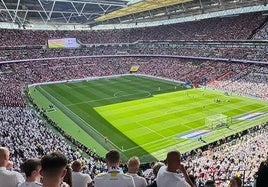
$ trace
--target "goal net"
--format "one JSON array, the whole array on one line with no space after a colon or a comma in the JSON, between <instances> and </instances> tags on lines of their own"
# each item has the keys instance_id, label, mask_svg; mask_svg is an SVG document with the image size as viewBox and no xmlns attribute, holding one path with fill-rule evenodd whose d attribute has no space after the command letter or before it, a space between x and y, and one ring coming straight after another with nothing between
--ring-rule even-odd
<instances>
[{"instance_id":1,"label":"goal net","mask_svg":"<svg viewBox=\"0 0 268 187\"><path fill-rule=\"evenodd\" d=\"M226 115L220 114L215 114L217 115L208 116L205 120L205 122L206 126L207 126L212 129L214 129L224 126L228 126L228 117Z\"/></svg>"}]
</instances>

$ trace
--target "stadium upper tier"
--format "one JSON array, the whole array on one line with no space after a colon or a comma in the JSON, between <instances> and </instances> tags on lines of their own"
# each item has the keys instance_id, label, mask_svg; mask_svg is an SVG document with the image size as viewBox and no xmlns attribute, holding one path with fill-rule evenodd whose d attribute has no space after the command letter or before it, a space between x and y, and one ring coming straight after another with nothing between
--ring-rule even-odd
<instances>
[{"instance_id":1,"label":"stadium upper tier","mask_svg":"<svg viewBox=\"0 0 268 187\"><path fill-rule=\"evenodd\" d=\"M231 59L242 60L246 60L266 62L268 59L267 49L254 48L238 46L233 46L231 47L222 45L217 47L211 47L203 45L191 46L178 46L158 44L149 44L139 43L127 46L123 45L115 45L87 47L78 49L42 49L30 48L12 49L0 50L0 61L6 62L14 60L23 60L43 58L56 58L58 57L65 58L77 56L107 55L145 55L172 55L193 57L200 58L220 58L229 60Z\"/></svg>"},{"instance_id":2,"label":"stadium upper tier","mask_svg":"<svg viewBox=\"0 0 268 187\"><path fill-rule=\"evenodd\" d=\"M146 28L145 28L114 30L98 31L41 31L19 30L10 30L2 29L0 30L1 38L0 37L1 46L32 45L46 45L48 38L67 38L65 37L77 38L82 43L125 43L134 42L138 40L243 40L247 39L259 28L264 24L266 17L259 13L253 13L232 17L216 18L192 22Z\"/></svg>"}]
</instances>

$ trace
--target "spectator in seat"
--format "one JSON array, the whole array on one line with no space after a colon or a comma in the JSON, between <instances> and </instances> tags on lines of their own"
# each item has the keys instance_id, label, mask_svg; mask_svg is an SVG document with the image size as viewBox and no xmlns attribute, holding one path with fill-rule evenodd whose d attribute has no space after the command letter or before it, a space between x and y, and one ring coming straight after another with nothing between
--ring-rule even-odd
<instances>
[{"instance_id":1,"label":"spectator in seat","mask_svg":"<svg viewBox=\"0 0 268 187\"><path fill-rule=\"evenodd\" d=\"M146 179L145 178L140 176L137 174L139 170L140 165L140 161L138 157L134 156L135 157L131 157L128 161L127 166L128 170L127 174L133 177L135 184L136 187L146 187L147 183Z\"/></svg>"},{"instance_id":2,"label":"spectator in seat","mask_svg":"<svg viewBox=\"0 0 268 187\"><path fill-rule=\"evenodd\" d=\"M155 163L152 169L153 169L153 173L155 177L155 180L150 184L146 186L148 187L157 187L156 178L157 175L159 170L163 165L164 167L164 164L160 162L156 162L158 163Z\"/></svg>"},{"instance_id":3,"label":"spectator in seat","mask_svg":"<svg viewBox=\"0 0 268 187\"><path fill-rule=\"evenodd\" d=\"M39 159L29 159L22 163L21 166L21 171L25 173L26 177L26 181L19 186L20 187L39 187L43 185L40 182L41 174L40 176L41 164L41 160Z\"/></svg>"},{"instance_id":4,"label":"spectator in seat","mask_svg":"<svg viewBox=\"0 0 268 187\"><path fill-rule=\"evenodd\" d=\"M41 170L41 174L43 178L43 187L58 187L67 186L63 184L63 179L66 174L67 170L66 169L67 165L67 161L66 157L62 154L58 152L52 152L42 157L41 162L42 169Z\"/></svg>"},{"instance_id":5,"label":"spectator in seat","mask_svg":"<svg viewBox=\"0 0 268 187\"><path fill-rule=\"evenodd\" d=\"M106 155L106 162L108 170L107 173L102 173L96 176L94 180L95 184L94 186L97 187L135 187L135 184L132 176L121 173L121 171L119 167L120 161L120 156L119 152L115 150L110 150Z\"/></svg>"},{"instance_id":6,"label":"spectator in seat","mask_svg":"<svg viewBox=\"0 0 268 187\"><path fill-rule=\"evenodd\" d=\"M16 187L20 184L24 182L25 180L21 174L17 172L13 171L11 171L7 170L7 166L9 165L10 161L9 162L10 154L10 153L8 149L4 147L0 147L0 186L3 187Z\"/></svg>"},{"instance_id":7,"label":"spectator in seat","mask_svg":"<svg viewBox=\"0 0 268 187\"><path fill-rule=\"evenodd\" d=\"M81 160L76 160L72 163L71 167L73 171L72 172L72 187L92 187L92 181L91 177L87 174L84 174L81 172L83 168L83 164Z\"/></svg>"},{"instance_id":8,"label":"spectator in seat","mask_svg":"<svg viewBox=\"0 0 268 187\"><path fill-rule=\"evenodd\" d=\"M167 165L168 166L162 166L159 170L157 177L157 186L160 187L193 187L195 186L191 181L188 175L184 166L184 165L181 164L181 157L180 152L176 151L170 151L167 155L166 161ZM177 171L180 171L183 175L184 179L178 175Z\"/></svg>"}]
</instances>

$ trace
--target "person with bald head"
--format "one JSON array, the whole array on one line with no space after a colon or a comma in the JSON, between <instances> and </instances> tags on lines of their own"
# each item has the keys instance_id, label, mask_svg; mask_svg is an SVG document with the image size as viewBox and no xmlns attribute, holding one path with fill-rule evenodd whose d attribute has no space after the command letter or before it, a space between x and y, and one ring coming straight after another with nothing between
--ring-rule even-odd
<instances>
[{"instance_id":1,"label":"person with bald head","mask_svg":"<svg viewBox=\"0 0 268 187\"><path fill-rule=\"evenodd\" d=\"M171 151L167 154L166 163L167 161L167 166L162 166L159 170L157 175L157 179L156 184L157 182L157 187L195 187L195 186L191 181L187 173L185 168L181 163L181 157L180 152L176 151ZM180 177L178 173L179 172L183 173L183 177Z\"/></svg>"},{"instance_id":2,"label":"person with bald head","mask_svg":"<svg viewBox=\"0 0 268 187\"><path fill-rule=\"evenodd\" d=\"M10 160L9 162L10 153L8 149L4 147L0 147L0 187L16 187L20 184L24 182L25 180L21 174L15 171L11 171L7 170L8 164L9 166Z\"/></svg>"}]
</instances>

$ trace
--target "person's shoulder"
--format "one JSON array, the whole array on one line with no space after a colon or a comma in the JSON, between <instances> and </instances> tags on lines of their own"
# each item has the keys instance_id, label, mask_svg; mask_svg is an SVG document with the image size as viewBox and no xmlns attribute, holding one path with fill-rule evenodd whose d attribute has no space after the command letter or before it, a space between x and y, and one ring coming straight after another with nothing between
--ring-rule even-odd
<instances>
[{"instance_id":1,"label":"person's shoulder","mask_svg":"<svg viewBox=\"0 0 268 187\"><path fill-rule=\"evenodd\" d=\"M8 171L9 173L9 175L16 176L16 177L20 177L20 178L24 176L20 173L16 171Z\"/></svg>"},{"instance_id":2,"label":"person's shoulder","mask_svg":"<svg viewBox=\"0 0 268 187\"><path fill-rule=\"evenodd\" d=\"M120 174L123 178L128 179L132 179L133 177L131 175L122 173L123 174Z\"/></svg>"},{"instance_id":3,"label":"person's shoulder","mask_svg":"<svg viewBox=\"0 0 268 187\"><path fill-rule=\"evenodd\" d=\"M43 186L42 183L36 182L31 183L27 182L25 182L21 184L20 183L19 187L28 187L29 185L35 187L39 187Z\"/></svg>"},{"instance_id":4,"label":"person's shoulder","mask_svg":"<svg viewBox=\"0 0 268 187\"><path fill-rule=\"evenodd\" d=\"M158 172L158 175L164 173L165 172L167 167L166 166L162 166L162 168L161 166Z\"/></svg>"},{"instance_id":5,"label":"person's shoulder","mask_svg":"<svg viewBox=\"0 0 268 187\"><path fill-rule=\"evenodd\" d=\"M133 176L134 179L137 178L137 180L141 181L145 181L147 180L143 177L139 175L137 175Z\"/></svg>"},{"instance_id":6,"label":"person's shoulder","mask_svg":"<svg viewBox=\"0 0 268 187\"><path fill-rule=\"evenodd\" d=\"M105 177L109 174L107 173L101 173L97 175L96 174L95 179L100 179Z\"/></svg>"},{"instance_id":7,"label":"person's shoulder","mask_svg":"<svg viewBox=\"0 0 268 187\"><path fill-rule=\"evenodd\" d=\"M190 186L184 179L179 177L178 186L183 187L190 187Z\"/></svg>"},{"instance_id":8,"label":"person's shoulder","mask_svg":"<svg viewBox=\"0 0 268 187\"><path fill-rule=\"evenodd\" d=\"M80 172L77 174L83 177L90 177L90 175L85 173Z\"/></svg>"}]
</instances>

